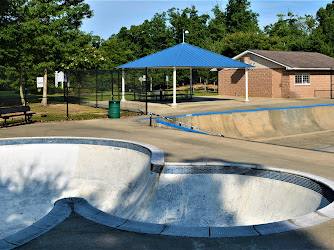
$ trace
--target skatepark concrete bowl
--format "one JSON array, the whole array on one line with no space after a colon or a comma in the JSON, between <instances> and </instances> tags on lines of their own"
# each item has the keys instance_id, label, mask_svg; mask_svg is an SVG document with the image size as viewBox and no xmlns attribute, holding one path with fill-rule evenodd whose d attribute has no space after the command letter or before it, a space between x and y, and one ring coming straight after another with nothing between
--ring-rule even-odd
<instances>
[{"instance_id":1,"label":"skatepark concrete bowl","mask_svg":"<svg viewBox=\"0 0 334 250\"><path fill-rule=\"evenodd\" d=\"M246 164L222 162L174 163L165 162L163 152L154 146L131 141L95 138L49 137L47 138L16 138L0 140L0 220L0 248L12 248L23 244L50 230L68 217L73 210L88 219L117 229L152 234L195 237L229 237L262 235L282 232L315 225L334 218L334 182L322 177L290 170Z\"/></svg>"}]
</instances>

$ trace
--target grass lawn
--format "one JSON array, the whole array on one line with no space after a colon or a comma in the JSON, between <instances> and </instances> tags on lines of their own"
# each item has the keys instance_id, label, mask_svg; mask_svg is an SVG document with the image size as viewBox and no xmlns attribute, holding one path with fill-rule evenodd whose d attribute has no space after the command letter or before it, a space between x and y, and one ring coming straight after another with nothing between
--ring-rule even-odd
<instances>
[{"instance_id":1,"label":"grass lawn","mask_svg":"<svg viewBox=\"0 0 334 250\"><path fill-rule=\"evenodd\" d=\"M66 104L51 104L45 107L38 103L30 103L31 112L37 113L30 119L34 122L38 122L57 121L67 120L66 108ZM108 109L98 108L87 106L75 104L69 104L69 120L95 119L96 118L108 118ZM18 117L14 117L7 120L7 124L19 123L24 122L24 118L22 115ZM137 113L126 111L121 110L121 117L134 115L138 115ZM0 119L0 126L3 126L4 120Z\"/></svg>"},{"instance_id":2,"label":"grass lawn","mask_svg":"<svg viewBox=\"0 0 334 250\"><path fill-rule=\"evenodd\" d=\"M214 96L219 94L217 92L209 91L207 92L203 90L204 91L200 90L196 90L193 92L193 96Z\"/></svg>"},{"instance_id":3,"label":"grass lawn","mask_svg":"<svg viewBox=\"0 0 334 250\"><path fill-rule=\"evenodd\" d=\"M20 96L12 91L0 91L0 106L3 105L10 106L21 105ZM211 96L219 94L215 91L212 91L214 85L206 85L211 90L205 91L203 85L194 85L194 91L193 96ZM48 102L52 103L53 102L63 103L66 102L62 93L58 93L54 94L48 94ZM113 100L111 91L98 92L97 101L104 101ZM91 101L96 101L96 93L80 93L80 102ZM28 94L27 100L31 106L33 102L34 103L40 103L42 98L42 94ZM79 96L77 92L76 93L70 92L69 95L69 102L74 103L79 103ZM124 97L128 100L134 100L134 92L126 92ZM117 100L122 97L121 93L120 93L116 89L113 94L114 100ZM176 89L182 91L190 91L188 86L182 86ZM168 90L169 93L172 94L172 90ZM138 99L138 95L136 92L136 99Z\"/></svg>"},{"instance_id":4,"label":"grass lawn","mask_svg":"<svg viewBox=\"0 0 334 250\"><path fill-rule=\"evenodd\" d=\"M66 120L67 118L66 108L66 104L50 104L46 107L42 105L37 103L29 104L30 108L31 106L31 111L37 114L32 117L32 121L47 121ZM108 113L108 109L96 108L82 105L74 104L69 104L69 120L87 119L107 117Z\"/></svg>"},{"instance_id":5,"label":"grass lawn","mask_svg":"<svg viewBox=\"0 0 334 250\"><path fill-rule=\"evenodd\" d=\"M98 95L97 100L100 101L108 101L113 99L114 100L120 100L122 98L122 94L121 92L119 97L118 94L119 93L115 91L113 97L115 98L112 98L112 92L110 91L105 91L103 92L98 92ZM96 101L96 95L95 93L89 94L85 93L80 95L80 98L82 102L89 101ZM130 100L134 99L134 94L130 92L126 92L125 94L125 98L128 100ZM75 96L78 97L78 96L79 95ZM120 99L119 98L120 96Z\"/></svg>"},{"instance_id":6,"label":"grass lawn","mask_svg":"<svg viewBox=\"0 0 334 250\"><path fill-rule=\"evenodd\" d=\"M15 105L20 105L20 96L18 93L14 93L14 91L0 91L0 99L6 99L6 103L8 103L8 106ZM105 101L112 100L112 91L99 91L97 97L98 101ZM63 93L57 93L55 94L48 94L48 102L65 102ZM90 101L96 101L96 92L91 93L80 93L81 102ZM30 92L27 96L27 100L31 103L36 102L40 102L42 98L42 94L30 94ZM69 102L75 103L79 103L79 95L76 91L75 93L70 91L69 94ZM134 98L133 92L125 92L125 98L129 100ZM118 100L118 97L122 98L122 94L115 90L113 93L114 100Z\"/></svg>"},{"instance_id":7,"label":"grass lawn","mask_svg":"<svg viewBox=\"0 0 334 250\"><path fill-rule=\"evenodd\" d=\"M210 85L198 84L194 84L193 86L194 90L193 92L193 96L213 96L218 95L217 86L218 85L208 84ZM181 86L177 87L177 90L187 90L189 93L190 89L190 86L188 85L184 85L186 86ZM208 90L205 90L206 89Z\"/></svg>"}]
</instances>

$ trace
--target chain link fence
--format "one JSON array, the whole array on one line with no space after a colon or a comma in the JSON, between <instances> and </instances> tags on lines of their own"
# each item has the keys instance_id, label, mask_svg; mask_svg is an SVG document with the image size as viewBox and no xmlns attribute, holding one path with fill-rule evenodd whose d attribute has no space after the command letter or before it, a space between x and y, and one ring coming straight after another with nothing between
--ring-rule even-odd
<instances>
[{"instance_id":1,"label":"chain link fence","mask_svg":"<svg viewBox=\"0 0 334 250\"><path fill-rule=\"evenodd\" d=\"M99 107L101 102L112 100L122 100L122 70L67 70L65 71L69 76L70 81L69 88L69 96L70 102L80 104L94 104L95 107ZM143 74L144 70L127 70L124 75L125 85L125 90L124 97L128 100L138 100L138 93L145 91L145 82L140 80Z\"/></svg>"},{"instance_id":2,"label":"chain link fence","mask_svg":"<svg viewBox=\"0 0 334 250\"><path fill-rule=\"evenodd\" d=\"M51 107L56 107L60 110L55 118L57 120L68 119L79 110L78 106L89 106L97 108L107 108L109 100L122 100L122 70L113 69L115 70L47 70L47 98L48 110ZM44 113L46 108L42 108L43 92L44 70L30 70L26 69L22 70L0 68L0 108L23 106L29 106L34 110L42 110L40 116L45 117ZM124 70L125 87L124 98L127 100L146 100L142 98L146 91L162 87L156 84L148 86L144 78L145 70ZM94 109L90 112L97 113Z\"/></svg>"},{"instance_id":3,"label":"chain link fence","mask_svg":"<svg viewBox=\"0 0 334 250\"><path fill-rule=\"evenodd\" d=\"M129 101L137 101L146 102L146 110L147 108L147 102L167 102L172 99L172 92L171 73L166 70L151 69L147 73L146 69L127 69L123 71L118 69L108 70L58 70L58 71L47 69L47 101L48 107L57 107L59 110L56 119L69 119L80 110L77 105L108 109L108 101L113 100L122 100L124 98ZM40 117L45 117L43 113L47 112L42 107L43 94L44 70L16 69L0 68L0 108L20 106L29 106L34 109L40 109ZM189 99L189 90L178 90L177 94L178 98ZM122 76L124 79L124 92L122 92ZM93 109L91 113L97 113Z\"/></svg>"}]
</instances>

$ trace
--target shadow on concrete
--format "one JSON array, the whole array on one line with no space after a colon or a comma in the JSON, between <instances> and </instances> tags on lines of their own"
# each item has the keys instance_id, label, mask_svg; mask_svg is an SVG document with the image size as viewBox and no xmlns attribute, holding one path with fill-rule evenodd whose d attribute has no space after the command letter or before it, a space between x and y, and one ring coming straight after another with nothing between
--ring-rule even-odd
<instances>
[{"instance_id":1,"label":"shadow on concrete","mask_svg":"<svg viewBox=\"0 0 334 250\"><path fill-rule=\"evenodd\" d=\"M37 165L29 165L24 167L24 169L17 169L13 170L3 167L0 171L0 239L17 232L31 225L40 219L49 212L53 207L54 202L58 199L61 194L68 186L69 182L65 181L61 173L48 173L48 175L38 175L39 171Z\"/></svg>"},{"instance_id":2,"label":"shadow on concrete","mask_svg":"<svg viewBox=\"0 0 334 250\"><path fill-rule=\"evenodd\" d=\"M202 96L197 96L195 97L194 97L190 100L181 99L177 99L178 104L179 103L187 102L194 103L199 102L203 102L220 101L229 101L234 100L234 99L218 97L212 96L208 97Z\"/></svg>"},{"instance_id":3,"label":"shadow on concrete","mask_svg":"<svg viewBox=\"0 0 334 250\"><path fill-rule=\"evenodd\" d=\"M235 99L211 96L205 97L207 96L195 96L190 99L178 98L177 99L177 103L193 103L202 102L221 101L230 101ZM148 103L165 104L172 104L173 99L171 98L172 99L162 100L148 100ZM145 103L145 100L142 100L137 102L144 103Z\"/></svg>"}]
</instances>

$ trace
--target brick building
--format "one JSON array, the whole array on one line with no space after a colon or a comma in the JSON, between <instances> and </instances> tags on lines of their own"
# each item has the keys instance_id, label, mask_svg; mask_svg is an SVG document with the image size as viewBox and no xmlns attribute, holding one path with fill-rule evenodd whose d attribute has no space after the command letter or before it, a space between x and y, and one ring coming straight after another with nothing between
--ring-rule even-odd
<instances>
[{"instance_id":1,"label":"brick building","mask_svg":"<svg viewBox=\"0 0 334 250\"><path fill-rule=\"evenodd\" d=\"M250 97L288 98L331 97L331 86L334 82L333 70L334 68L334 58L318 53L308 52L274 51L258 50L248 50L232 58L254 66L248 69L248 93ZM224 69L219 72L219 94L233 96L246 96L245 85L245 69Z\"/></svg>"}]
</instances>

